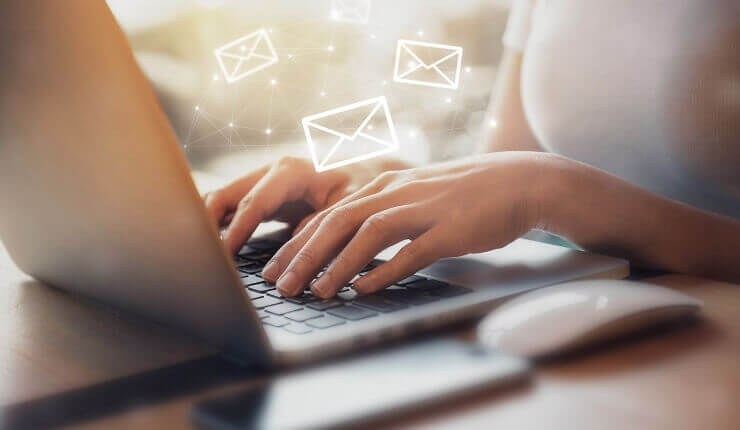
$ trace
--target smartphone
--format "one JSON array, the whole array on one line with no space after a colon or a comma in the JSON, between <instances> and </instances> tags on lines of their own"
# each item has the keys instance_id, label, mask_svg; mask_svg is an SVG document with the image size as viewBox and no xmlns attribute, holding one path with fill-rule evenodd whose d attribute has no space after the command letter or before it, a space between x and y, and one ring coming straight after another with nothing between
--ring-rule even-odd
<instances>
[{"instance_id":1,"label":"smartphone","mask_svg":"<svg viewBox=\"0 0 740 430\"><path fill-rule=\"evenodd\" d=\"M436 339L414 343L316 367L277 376L263 385L225 397L208 400L195 405L191 411L191 417L197 426L208 429L292 429L334 428L350 425L366 424L446 401L454 401L462 395L526 380L531 368L527 361L476 345L448 339Z\"/></svg>"}]
</instances>

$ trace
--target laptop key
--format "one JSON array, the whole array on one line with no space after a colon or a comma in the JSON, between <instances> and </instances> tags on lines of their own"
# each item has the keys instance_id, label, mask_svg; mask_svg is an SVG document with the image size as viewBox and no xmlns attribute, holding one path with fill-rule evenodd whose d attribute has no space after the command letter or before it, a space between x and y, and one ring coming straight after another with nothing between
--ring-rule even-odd
<instances>
[{"instance_id":1,"label":"laptop key","mask_svg":"<svg viewBox=\"0 0 740 430\"><path fill-rule=\"evenodd\" d=\"M273 297L280 299L285 299L285 297L280 294L277 290L272 290L267 292L267 295Z\"/></svg>"},{"instance_id":2,"label":"laptop key","mask_svg":"<svg viewBox=\"0 0 740 430\"><path fill-rule=\"evenodd\" d=\"M262 265L257 265L255 266L243 267L239 267L239 271L245 274L256 274L261 273L262 269Z\"/></svg>"},{"instance_id":3,"label":"laptop key","mask_svg":"<svg viewBox=\"0 0 740 430\"><path fill-rule=\"evenodd\" d=\"M255 300L253 299L258 299L264 296L263 295L263 294L253 291L249 290L246 290L248 295L250 299Z\"/></svg>"},{"instance_id":4,"label":"laptop key","mask_svg":"<svg viewBox=\"0 0 740 430\"><path fill-rule=\"evenodd\" d=\"M356 291L352 289L348 289L347 291L342 291L338 293L337 292L337 297L345 301L351 301L355 300L358 296L357 292Z\"/></svg>"},{"instance_id":5,"label":"laptop key","mask_svg":"<svg viewBox=\"0 0 740 430\"><path fill-rule=\"evenodd\" d=\"M377 293L377 294L385 297L395 302L396 302L408 305L421 305L433 302L439 300L440 296L433 296L423 291L408 289L387 289Z\"/></svg>"},{"instance_id":6,"label":"laptop key","mask_svg":"<svg viewBox=\"0 0 740 430\"><path fill-rule=\"evenodd\" d=\"M259 310L257 310L258 317L261 319L267 318L267 317L271 316L270 314L265 311L261 309Z\"/></svg>"},{"instance_id":7,"label":"laptop key","mask_svg":"<svg viewBox=\"0 0 740 430\"><path fill-rule=\"evenodd\" d=\"M282 303L282 300L267 296L258 299L252 300L252 303L255 308L260 309L267 308L265 307L276 305Z\"/></svg>"},{"instance_id":8,"label":"laptop key","mask_svg":"<svg viewBox=\"0 0 740 430\"><path fill-rule=\"evenodd\" d=\"M353 302L353 303L376 311L385 313L399 310L407 307L406 305L395 302L388 298L380 295L373 294L373 295L358 296Z\"/></svg>"},{"instance_id":9,"label":"laptop key","mask_svg":"<svg viewBox=\"0 0 740 430\"><path fill-rule=\"evenodd\" d=\"M343 301L336 299L328 299L326 300L322 300L313 302L306 305L308 307L317 310L322 311L343 305L344 303Z\"/></svg>"},{"instance_id":10,"label":"laptop key","mask_svg":"<svg viewBox=\"0 0 740 430\"><path fill-rule=\"evenodd\" d=\"M328 316L324 316L306 321L306 325L311 327L320 329L324 329L346 323L345 321L339 318L334 317L326 315Z\"/></svg>"},{"instance_id":11,"label":"laptop key","mask_svg":"<svg viewBox=\"0 0 740 430\"><path fill-rule=\"evenodd\" d=\"M428 291L445 286L448 286L449 284L443 282L430 279L425 279L417 281L407 284L406 283L406 287L411 289L418 290Z\"/></svg>"},{"instance_id":12,"label":"laptop key","mask_svg":"<svg viewBox=\"0 0 740 430\"><path fill-rule=\"evenodd\" d=\"M429 291L429 295L444 297L452 297L472 292L472 290L464 287L453 285L446 285L439 288L433 289Z\"/></svg>"},{"instance_id":13,"label":"laptop key","mask_svg":"<svg viewBox=\"0 0 740 430\"><path fill-rule=\"evenodd\" d=\"M327 313L344 319L354 321L363 319L377 315L377 313L365 308L359 307L357 306L345 305L340 307L329 309Z\"/></svg>"},{"instance_id":14,"label":"laptop key","mask_svg":"<svg viewBox=\"0 0 740 430\"><path fill-rule=\"evenodd\" d=\"M317 301L319 298L315 296L310 293L304 293L298 296L286 298L286 301L293 303L300 304L305 304Z\"/></svg>"},{"instance_id":15,"label":"laptop key","mask_svg":"<svg viewBox=\"0 0 740 430\"><path fill-rule=\"evenodd\" d=\"M248 289L254 291L261 293L267 293L267 292L275 289L275 285L266 283L262 280L261 283L248 286Z\"/></svg>"},{"instance_id":16,"label":"laptop key","mask_svg":"<svg viewBox=\"0 0 740 430\"><path fill-rule=\"evenodd\" d=\"M302 307L291 303L284 302L267 308L266 309L267 312L278 315L282 315L291 312L302 309Z\"/></svg>"},{"instance_id":17,"label":"laptop key","mask_svg":"<svg viewBox=\"0 0 740 430\"><path fill-rule=\"evenodd\" d=\"M242 281L243 285L248 286L257 284L265 282L264 281L264 280L254 275L243 274Z\"/></svg>"},{"instance_id":18,"label":"laptop key","mask_svg":"<svg viewBox=\"0 0 740 430\"><path fill-rule=\"evenodd\" d=\"M323 316L323 313L310 309L304 309L284 314L284 317L297 322L303 322L311 319L316 318Z\"/></svg>"},{"instance_id":19,"label":"laptop key","mask_svg":"<svg viewBox=\"0 0 740 430\"><path fill-rule=\"evenodd\" d=\"M281 327L290 324L290 321L283 317L274 315L271 315L261 320L265 324L276 327Z\"/></svg>"},{"instance_id":20,"label":"laptop key","mask_svg":"<svg viewBox=\"0 0 740 430\"><path fill-rule=\"evenodd\" d=\"M290 324L283 326L282 329L283 329L290 332L294 334L304 334L308 333L312 331L310 328L303 324L299 323L290 323Z\"/></svg>"}]
</instances>

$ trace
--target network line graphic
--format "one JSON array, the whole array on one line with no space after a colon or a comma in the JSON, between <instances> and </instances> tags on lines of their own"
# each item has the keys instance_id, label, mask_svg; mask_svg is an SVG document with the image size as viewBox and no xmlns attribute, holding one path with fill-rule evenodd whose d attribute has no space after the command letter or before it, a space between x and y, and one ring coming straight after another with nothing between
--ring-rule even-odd
<instances>
[{"instance_id":1,"label":"network line graphic","mask_svg":"<svg viewBox=\"0 0 740 430\"><path fill-rule=\"evenodd\" d=\"M404 142L423 138L426 119L430 112L444 119L439 132L452 136L465 132L467 124L459 120L456 105L462 102L453 88L428 88L400 83L394 80L394 65L398 60L397 45L399 37L387 38L382 22L352 25L327 15L326 20L308 24L270 25L245 29L243 35L224 40L222 45L214 47L214 54L210 58L210 78L192 107L192 115L187 131L183 130L181 141L186 151L207 150L237 151L281 146L297 156L310 155L302 118L362 100L383 97L396 125L396 147L403 151ZM460 76L471 75L471 68L463 66L461 47L450 63L457 70L442 70L463 88L464 80ZM415 28L404 32L404 36L412 36L423 51L425 37L422 30ZM439 54L414 51L418 58L436 66L429 56ZM353 124L333 124L339 128L351 128ZM381 121L376 127L387 127Z\"/></svg>"}]
</instances>

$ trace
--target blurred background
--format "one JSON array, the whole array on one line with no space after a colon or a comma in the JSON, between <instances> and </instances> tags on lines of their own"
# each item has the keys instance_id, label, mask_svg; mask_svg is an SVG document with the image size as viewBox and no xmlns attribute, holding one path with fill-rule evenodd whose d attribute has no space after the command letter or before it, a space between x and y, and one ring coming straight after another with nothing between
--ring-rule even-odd
<instances>
[{"instance_id":1,"label":"blurred background","mask_svg":"<svg viewBox=\"0 0 740 430\"><path fill-rule=\"evenodd\" d=\"M471 154L486 122L484 117L502 49L500 40L505 26L510 0L373 0L367 24L346 23L331 18L333 0L108 0L109 5L129 38L137 60L153 85L194 170L211 174L225 181L284 155L308 156L308 149L300 121L302 117L373 97L386 95L402 149L394 155L416 163L424 163ZM454 90L392 82L397 39L408 39L463 47L462 68L459 87ZM216 48L259 29L265 29L280 61L235 83L227 83L213 53Z\"/></svg>"}]
</instances>

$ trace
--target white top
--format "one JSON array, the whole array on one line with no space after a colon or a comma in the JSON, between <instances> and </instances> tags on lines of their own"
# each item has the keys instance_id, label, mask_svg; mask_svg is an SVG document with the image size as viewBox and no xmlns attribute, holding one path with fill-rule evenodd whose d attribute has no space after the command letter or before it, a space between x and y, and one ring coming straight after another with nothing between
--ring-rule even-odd
<instances>
[{"instance_id":1,"label":"white top","mask_svg":"<svg viewBox=\"0 0 740 430\"><path fill-rule=\"evenodd\" d=\"M524 52L521 88L525 114L536 137L544 148L601 168L655 192L700 208L740 218L740 0L514 0L504 38L504 45Z\"/></svg>"}]
</instances>

